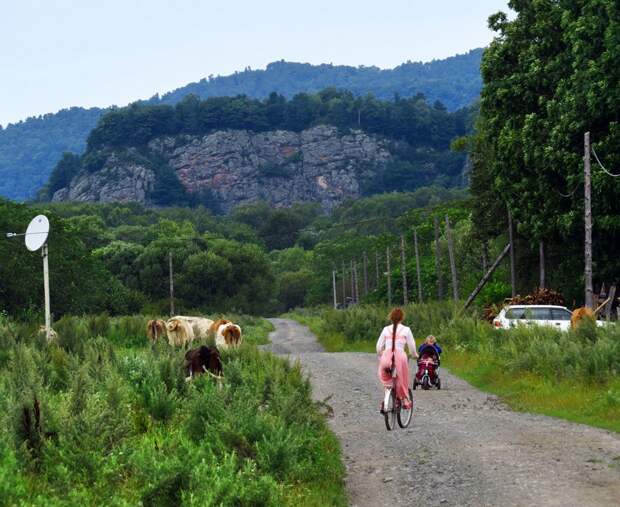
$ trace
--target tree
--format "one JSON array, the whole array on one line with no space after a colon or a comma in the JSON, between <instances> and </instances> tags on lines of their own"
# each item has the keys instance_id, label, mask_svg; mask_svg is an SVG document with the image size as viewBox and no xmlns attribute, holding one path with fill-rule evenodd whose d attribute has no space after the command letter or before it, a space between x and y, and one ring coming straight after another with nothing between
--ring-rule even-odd
<instances>
[{"instance_id":1,"label":"tree","mask_svg":"<svg viewBox=\"0 0 620 507\"><path fill-rule=\"evenodd\" d=\"M525 2L513 0L508 4L518 15L510 21L500 12L489 19L489 26L499 33L484 55L481 68L484 81L474 156L473 192L483 206L499 207L499 202L506 201L519 225L519 230L534 243L543 238L550 248L563 243L564 260L581 258L583 202L581 186L583 179L583 133L590 130L596 151L617 168L620 163L620 70L616 64L620 57L620 4L611 0L582 0L571 2L544 0ZM620 190L613 180L596 170L592 181L595 223L595 240L605 245L605 266L601 265L598 272L602 279L609 279L617 274L620 221ZM574 262L557 266L574 279ZM482 226L483 215L475 215L478 224ZM493 190L485 191L484 181Z\"/></svg>"}]
</instances>

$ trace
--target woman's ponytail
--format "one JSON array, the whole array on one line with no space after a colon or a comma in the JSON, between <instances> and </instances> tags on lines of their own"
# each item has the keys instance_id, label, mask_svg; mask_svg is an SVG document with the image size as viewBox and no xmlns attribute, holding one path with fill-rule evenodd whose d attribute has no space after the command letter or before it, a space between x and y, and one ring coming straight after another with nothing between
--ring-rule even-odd
<instances>
[{"instance_id":1,"label":"woman's ponytail","mask_svg":"<svg viewBox=\"0 0 620 507\"><path fill-rule=\"evenodd\" d=\"M389 318L393 324L392 345L392 351L395 347L395 341L397 328L398 324L404 320L404 312L399 308L394 308L390 313Z\"/></svg>"}]
</instances>

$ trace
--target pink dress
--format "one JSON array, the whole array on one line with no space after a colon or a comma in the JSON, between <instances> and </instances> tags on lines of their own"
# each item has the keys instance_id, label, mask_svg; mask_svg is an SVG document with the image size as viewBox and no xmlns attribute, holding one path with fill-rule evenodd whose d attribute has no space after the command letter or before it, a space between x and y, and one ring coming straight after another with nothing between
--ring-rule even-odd
<instances>
[{"instance_id":1,"label":"pink dress","mask_svg":"<svg viewBox=\"0 0 620 507\"><path fill-rule=\"evenodd\" d=\"M415 342L410 328L399 323L396 330L396 335L394 355L396 369L397 373L396 384L396 394L399 399L403 399L408 398L409 378L409 372L407 356L405 352L405 345L409 348L409 353L415 355L416 351ZM380 357L378 372L379 379L385 387L392 387L392 378L390 374L390 370L392 362L392 347L393 325L389 325L384 328L377 342L376 349Z\"/></svg>"}]
</instances>

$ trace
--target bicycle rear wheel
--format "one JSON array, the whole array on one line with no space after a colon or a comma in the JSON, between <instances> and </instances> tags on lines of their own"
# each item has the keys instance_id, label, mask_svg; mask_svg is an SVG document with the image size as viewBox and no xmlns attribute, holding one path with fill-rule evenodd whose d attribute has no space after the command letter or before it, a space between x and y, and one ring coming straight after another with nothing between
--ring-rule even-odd
<instances>
[{"instance_id":1,"label":"bicycle rear wheel","mask_svg":"<svg viewBox=\"0 0 620 507\"><path fill-rule=\"evenodd\" d=\"M386 395L384 399L384 418L386 427L388 431L394 429L396 425L396 402L394 389L390 389Z\"/></svg>"},{"instance_id":2,"label":"bicycle rear wheel","mask_svg":"<svg viewBox=\"0 0 620 507\"><path fill-rule=\"evenodd\" d=\"M405 409L401 402L400 408L397 414L398 425L402 428L407 428L411 421L413 412L413 405L412 391L410 388L408 391L409 400L412 402L412 405L410 409Z\"/></svg>"}]
</instances>

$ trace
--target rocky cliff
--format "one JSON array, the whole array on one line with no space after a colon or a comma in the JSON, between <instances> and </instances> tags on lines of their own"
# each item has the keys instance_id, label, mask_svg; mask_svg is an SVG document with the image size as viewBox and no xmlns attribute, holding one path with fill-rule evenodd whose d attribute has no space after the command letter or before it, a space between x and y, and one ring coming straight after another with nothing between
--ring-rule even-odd
<instances>
[{"instance_id":1,"label":"rocky cliff","mask_svg":"<svg viewBox=\"0 0 620 507\"><path fill-rule=\"evenodd\" d=\"M203 136L181 135L173 137L161 137L151 140L146 147L104 151L99 154L101 162L95 170L83 170L72 179L70 185L55 192L52 201L88 201L92 202L137 201L147 204L158 204L152 200L155 192L166 192L166 188L161 188L162 174L175 175L188 196L210 193L222 211L227 212L239 205L262 199L277 207L287 207L296 202L317 202L326 210L330 210L345 199L360 197L364 180L372 178L392 160L388 141L359 131L339 132L337 128L329 126L319 126L298 132L278 130L265 132L242 130L221 130Z\"/></svg>"}]
</instances>

